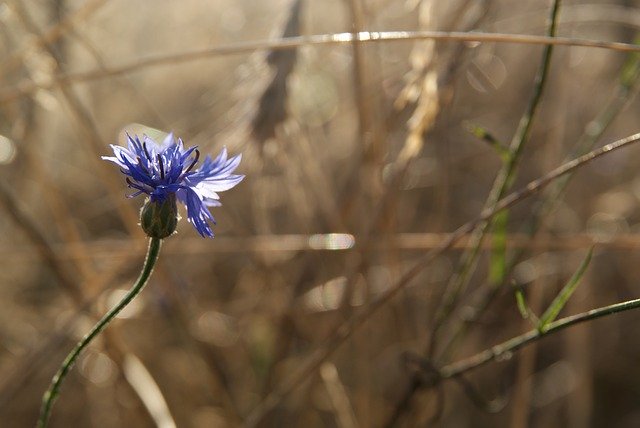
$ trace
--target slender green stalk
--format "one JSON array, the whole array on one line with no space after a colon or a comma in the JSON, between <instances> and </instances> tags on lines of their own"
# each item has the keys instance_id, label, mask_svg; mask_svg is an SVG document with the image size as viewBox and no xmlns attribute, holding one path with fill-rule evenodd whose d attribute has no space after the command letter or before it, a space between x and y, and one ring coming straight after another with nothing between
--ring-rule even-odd
<instances>
[{"instance_id":1,"label":"slender green stalk","mask_svg":"<svg viewBox=\"0 0 640 428\"><path fill-rule=\"evenodd\" d=\"M546 331L547 326L553 321L554 321L566 304L580 283L585 272L590 263L593 254L594 246L592 246L584 259L578 269L554 299L547 309L540 318L537 328L542 332Z\"/></svg>"},{"instance_id":2,"label":"slender green stalk","mask_svg":"<svg viewBox=\"0 0 640 428\"><path fill-rule=\"evenodd\" d=\"M531 131L534 118L541 101L548 78L553 49L553 45L547 45L544 50L541 63L534 84L533 95L510 143L507 158L497 175L485 204L485 209L493 208L513 184L524 145L527 141ZM459 298L466 288L472 275L475 270L479 254L480 246L490 225L491 221L486 221L479 224L474 231L470 239L470 248L463 255L456 271L447 284L436 313L427 352L429 358L434 356L441 328L455 308ZM561 0L554 0L549 17L548 37L555 37Z\"/></svg>"},{"instance_id":3,"label":"slender green stalk","mask_svg":"<svg viewBox=\"0 0 640 428\"><path fill-rule=\"evenodd\" d=\"M622 71L618 85L611 100L590 123L585 129L571 153L566 159L567 161L583 155L593 148L613 122L628 104L630 100L640 90L640 60L637 53L632 52L627 59ZM556 180L543 196L542 201L534 205L532 214L529 223L525 228L527 234L531 237L535 236L543 225L545 220L556 207L574 174L570 173ZM441 358L446 360L455 345L466 332L468 325L483 314L498 293L500 286L494 284L484 289L477 301L479 302L475 307L474 316L470 319L460 320L449 335L446 344L442 344ZM511 258L505 271L510 273L521 260L525 253L525 249L518 249ZM634 39L636 43L640 43L640 34Z\"/></svg>"},{"instance_id":4,"label":"slender green stalk","mask_svg":"<svg viewBox=\"0 0 640 428\"><path fill-rule=\"evenodd\" d=\"M560 177L572 172L601 157L640 141L640 132L594 150L551 171L544 176L529 183L524 187L512 193L500 200L495 209L483 210L479 217L461 226L451 233L434 248L424 255L396 282L381 296L361 311L353 315L333 331L323 344L303 365L300 369L294 372L286 378L277 386L255 407L244 421L244 425L248 427L254 427L286 397L299 387L307 379L359 328L409 284L434 260L471 232L480 223L490 219L499 212L513 206L534 194L540 191Z\"/></svg>"},{"instance_id":5,"label":"slender green stalk","mask_svg":"<svg viewBox=\"0 0 640 428\"><path fill-rule=\"evenodd\" d=\"M549 323L543 332L536 328L488 349L468 358L446 366L440 369L439 378L452 378L483 365L491 361L504 357L517 350L548 335L552 334L577 324L610 315L634 309L640 308L640 299L635 299L595 309L589 311L563 318L559 320Z\"/></svg>"},{"instance_id":6,"label":"slender green stalk","mask_svg":"<svg viewBox=\"0 0 640 428\"><path fill-rule=\"evenodd\" d=\"M489 210L494 210L504 195L511 187L515 179L520 158L531 131L534 118L542 98L543 93L547 83L553 50L553 45L547 45L544 50L534 84L533 94L522 117L507 150L503 164L496 177L485 204L483 212ZM470 247L463 254L454 273L447 283L440 299L434 319L431 334L424 352L427 358L431 359L435 356L442 329L449 317L455 309L460 297L465 290L476 268L481 244L492 222L491 218L477 224L470 238ZM414 377L399 401L385 426L393 426L407 409L411 399L421 385L418 377ZM555 37L561 0L554 0L551 8L547 33L548 37ZM499 227L497 232L503 234L506 230L506 218L508 212L499 216L504 220L496 225L502 226L502 232ZM500 251L503 258L500 276L505 274L506 265L503 261L507 253Z\"/></svg>"},{"instance_id":7,"label":"slender green stalk","mask_svg":"<svg viewBox=\"0 0 640 428\"><path fill-rule=\"evenodd\" d=\"M52 407L57 396L62 383L70 370L81 353L91 342L97 335L101 333L114 318L139 294L146 284L153 270L159 255L162 240L157 238L150 238L149 246L144 265L139 277L132 287L117 305L112 308L106 315L104 315L75 347L68 355L59 369L53 378L49 387L43 397L41 410L37 425L37 428L44 428L48 425L48 421L51 413Z\"/></svg>"}]
</instances>

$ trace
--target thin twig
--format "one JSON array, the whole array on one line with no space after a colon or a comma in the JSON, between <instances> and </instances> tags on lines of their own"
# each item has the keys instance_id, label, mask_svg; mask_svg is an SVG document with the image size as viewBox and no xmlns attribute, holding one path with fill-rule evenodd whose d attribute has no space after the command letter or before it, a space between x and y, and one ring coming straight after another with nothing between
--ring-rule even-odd
<instances>
[{"instance_id":1,"label":"thin twig","mask_svg":"<svg viewBox=\"0 0 640 428\"><path fill-rule=\"evenodd\" d=\"M347 392L343 384L340 379L339 374L335 365L328 363L324 363L320 369L320 374L329 397L331 404L336 416L335 416L338 427L343 428L355 428L359 426L358 422Z\"/></svg>"},{"instance_id":2,"label":"thin twig","mask_svg":"<svg viewBox=\"0 0 640 428\"><path fill-rule=\"evenodd\" d=\"M352 76L353 85L357 107L359 136L361 148L365 153L365 157L369 161L373 163L379 155L370 135L373 118L373 112L371 100L371 95L368 90L369 82L369 75L367 72L366 60L364 52L360 43L358 43L357 38L353 37L351 45L353 61ZM347 0L346 2L349 9L353 32L354 36L361 33L365 26L365 17L363 11L363 6L359 0Z\"/></svg>"},{"instance_id":3,"label":"thin twig","mask_svg":"<svg viewBox=\"0 0 640 428\"><path fill-rule=\"evenodd\" d=\"M271 393L250 414L244 423L250 427L255 426L289 394L313 374L353 332L396 295L399 291L403 289L435 258L450 248L460 239L475 228L480 223L490 219L498 213L510 207L543 189L552 182L566 174L573 171L602 156L634 143L640 141L640 132L609 144L564 164L538 179L531 182L523 188L510 194L501 200L493 210L484 210L479 217L463 225L450 234L438 247L428 253L408 271L380 298L337 328L326 342L324 346L316 351L302 368L293 374Z\"/></svg>"},{"instance_id":4,"label":"thin twig","mask_svg":"<svg viewBox=\"0 0 640 428\"><path fill-rule=\"evenodd\" d=\"M521 120L509 146L509 153L507 159L498 173L485 204L485 208L492 209L512 185L523 148L530 134L534 117L540 103L548 77L553 47L550 45L545 47L542 60L535 81L533 95ZM438 308L432 330L428 352L432 356L435 350L439 336L440 329L455 307L459 297L466 288L476 266L480 247L490 223L486 221L481 223L475 229L471 239L473 243L472 247L463 255L459 268L448 283ZM560 0L555 0L550 14L548 36L553 37L555 33L560 4Z\"/></svg>"},{"instance_id":5,"label":"thin twig","mask_svg":"<svg viewBox=\"0 0 640 428\"><path fill-rule=\"evenodd\" d=\"M104 69L92 70L83 72L63 73L54 77L48 82L34 82L28 79L0 90L0 103L10 102L41 89L49 89L55 86L66 86L73 83L86 82L140 71L150 67L171 65L221 56L249 53L260 50L277 50L296 49L302 46L323 45L336 45L357 42L366 43L412 41L428 39L455 42L505 43L527 45L544 45L598 48L624 52L640 52L640 45L578 38L496 33L425 31L388 31L380 32L364 31L359 33L338 33L291 37L272 40L264 40L235 43L211 48L189 51L176 54L150 56L131 63Z\"/></svg>"},{"instance_id":6,"label":"thin twig","mask_svg":"<svg viewBox=\"0 0 640 428\"><path fill-rule=\"evenodd\" d=\"M611 100L592 121L588 124L571 153L565 160L571 159L584 154L592 149L632 97L637 93L640 80L640 72L637 55L632 52L627 60L627 65L623 67L619 83ZM545 220L553 211L572 178L573 174L568 174L558 180L548 189L544 193L540 202L534 206L530 222L525 228L528 238L522 238L530 242L529 248L517 245L514 241L509 241L509 248L520 248L511 258L506 269L509 273L521 261L525 249L538 248L537 243L546 241L547 237L539 236L539 231L542 227ZM481 289L473 319L477 319L486 309L497 295L498 287ZM442 355L446 359L454 343L458 341L470 320L458 321L458 325L452 328L453 333L448 336L448 341L442 348ZM612 237L611 240L599 240L598 245L608 246L615 241L619 242L617 237ZM586 248L589 246L582 246L578 248ZM530 238L536 236L535 240Z\"/></svg>"},{"instance_id":7,"label":"thin twig","mask_svg":"<svg viewBox=\"0 0 640 428\"><path fill-rule=\"evenodd\" d=\"M22 48L11 53L8 57L4 59L0 67L0 77L4 76L10 72L14 71L18 66L22 64L26 56L35 49L41 48L47 45L55 42L72 29L77 22L88 19L93 14L106 4L108 0L89 0L80 6L79 8L68 14L62 19L46 30L39 36L29 42Z\"/></svg>"},{"instance_id":8,"label":"thin twig","mask_svg":"<svg viewBox=\"0 0 640 428\"><path fill-rule=\"evenodd\" d=\"M60 92L78 126L78 130L89 143L96 155L100 154L105 145L100 136L98 128L89 111L71 88L61 85ZM94 163L96 171L101 175L103 183L109 188L108 196L113 199L125 227L132 236L141 235L141 230L137 225L138 213L129 206L120 203L121 184L115 181L115 176L108 172L105 163L100 160L99 156L91 156L90 160ZM14 0L9 4L16 13L25 29L30 33L44 40L44 36L22 3ZM50 43L45 43L43 46L54 63L56 68L61 71L64 61Z\"/></svg>"},{"instance_id":9,"label":"thin twig","mask_svg":"<svg viewBox=\"0 0 640 428\"><path fill-rule=\"evenodd\" d=\"M59 284L72 299L77 306L82 306L84 299L83 291L75 281L62 263L58 259L55 251L51 246L47 238L24 208L17 198L16 199L1 181L0 184L0 202L4 207L6 211L34 245L42 259L52 272L54 277L58 280Z\"/></svg>"},{"instance_id":10,"label":"thin twig","mask_svg":"<svg viewBox=\"0 0 640 428\"><path fill-rule=\"evenodd\" d=\"M132 259L123 259L118 265L104 274L96 278L97 282L93 287L100 290L84 300L81 306L77 306L77 311L62 323L60 328L51 333L41 342L31 350L24 353L20 358L18 363L7 375L2 377L0 384L0 409L17 397L20 390L30 384L31 379L42 367L44 362L65 343L69 332L74 330L79 320L94 307L100 296L103 296L105 292L111 288L110 281L130 268ZM119 350L119 342L111 341L113 345L107 351L114 360L118 361L120 354L125 356L125 349ZM108 335L104 338L109 340ZM116 350L119 355L115 355Z\"/></svg>"},{"instance_id":11,"label":"thin twig","mask_svg":"<svg viewBox=\"0 0 640 428\"><path fill-rule=\"evenodd\" d=\"M537 329L533 329L521 335L508 340L498 345L494 346L471 357L446 366L440 369L440 375L443 379L456 377L515 351L546 336L557 332L577 324L614 314L638 308L640 308L640 299L635 299L595 309L589 311L564 318L551 323L546 331L541 332Z\"/></svg>"},{"instance_id":12,"label":"thin twig","mask_svg":"<svg viewBox=\"0 0 640 428\"><path fill-rule=\"evenodd\" d=\"M522 150L529 136L535 114L542 98L549 71L553 45L546 45L536 77L532 96L509 146L502 166L495 179L485 204L485 209L493 209L504 194L511 186L517 172L517 168ZM481 245L490 226L490 221L483 221L475 228L470 239L471 245L463 254L455 272L448 281L438 304L430 337L425 350L426 357L431 359L435 353L442 328L455 308L461 295L465 290L475 270L480 252ZM393 426L402 413L408 408L412 398L421 385L420 379L415 375L398 402L387 426ZM548 36L555 37L560 1L555 0L549 17Z\"/></svg>"}]
</instances>

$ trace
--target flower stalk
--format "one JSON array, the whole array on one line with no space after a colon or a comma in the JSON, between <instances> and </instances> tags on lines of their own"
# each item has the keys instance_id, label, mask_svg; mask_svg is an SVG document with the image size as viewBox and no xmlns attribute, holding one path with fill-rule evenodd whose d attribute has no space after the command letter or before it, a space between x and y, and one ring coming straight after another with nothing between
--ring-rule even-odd
<instances>
[{"instance_id":1,"label":"flower stalk","mask_svg":"<svg viewBox=\"0 0 640 428\"><path fill-rule=\"evenodd\" d=\"M52 408L62 383L78 358L82 352L92 341L97 335L101 333L114 318L140 293L146 284L157 262L161 246L162 239L151 237L145 261L139 277L132 287L127 293L108 313L103 316L75 347L68 355L59 369L53 378L49 387L43 397L41 410L37 425L38 428L46 428L48 423Z\"/></svg>"},{"instance_id":2,"label":"flower stalk","mask_svg":"<svg viewBox=\"0 0 640 428\"><path fill-rule=\"evenodd\" d=\"M235 187L245 176L233 173L241 161L241 155L228 158L226 148L214 159L207 155L200 166L195 168L201 158L197 147L185 148L181 139L175 139L171 132L160 144L149 137L127 136L127 147L111 145L115 156L103 156L104 160L110 161L119 166L129 187L136 190L130 197L146 194L147 198L141 211L140 225L150 239L148 251L140 276L120 302L98 321L68 355L55 375L43 397L40 415L37 424L37 428L46 428L52 409L62 383L82 352L141 291L147 283L157 261L162 241L174 233L179 219L177 201L186 206L188 220L201 236L213 238L214 234L209 223L215 224L215 220L208 208L221 206L218 193Z\"/></svg>"}]
</instances>

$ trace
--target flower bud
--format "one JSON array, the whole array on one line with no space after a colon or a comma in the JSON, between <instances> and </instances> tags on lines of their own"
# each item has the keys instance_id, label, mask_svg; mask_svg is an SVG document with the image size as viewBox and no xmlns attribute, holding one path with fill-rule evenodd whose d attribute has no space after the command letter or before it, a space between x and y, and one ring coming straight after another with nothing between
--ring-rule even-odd
<instances>
[{"instance_id":1,"label":"flower bud","mask_svg":"<svg viewBox=\"0 0 640 428\"><path fill-rule=\"evenodd\" d=\"M175 194L170 194L161 202L153 202L148 198L141 211L141 226L145 232L149 237L162 239L167 237L174 233L177 227L178 217Z\"/></svg>"}]
</instances>

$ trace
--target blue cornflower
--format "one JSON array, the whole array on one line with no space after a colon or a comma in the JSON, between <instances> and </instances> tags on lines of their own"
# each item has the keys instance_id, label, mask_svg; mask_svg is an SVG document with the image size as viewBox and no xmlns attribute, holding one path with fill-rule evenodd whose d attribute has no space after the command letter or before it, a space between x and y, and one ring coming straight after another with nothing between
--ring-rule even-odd
<instances>
[{"instance_id":1,"label":"blue cornflower","mask_svg":"<svg viewBox=\"0 0 640 428\"><path fill-rule=\"evenodd\" d=\"M201 155L196 146L185 149L181 139L175 139L171 132L160 144L147 136L140 137L127 135L128 147L112 145L115 157L103 156L103 159L116 163L127 177L128 186L137 191L127 197L133 197L143 194L149 195L149 199L142 213L142 224L146 231L144 217L146 208L157 211L163 209L175 213L173 229L163 237L167 236L175 230L175 218L177 214L175 203L176 199L186 205L188 220L202 237L213 237L213 232L208 222L216 223L208 207L220 206L218 192L231 189L243 179L244 175L232 174L241 162L241 154L228 159L225 147L215 160L207 155L201 165L195 168Z\"/></svg>"}]
</instances>

